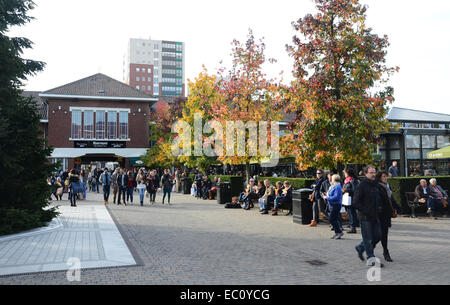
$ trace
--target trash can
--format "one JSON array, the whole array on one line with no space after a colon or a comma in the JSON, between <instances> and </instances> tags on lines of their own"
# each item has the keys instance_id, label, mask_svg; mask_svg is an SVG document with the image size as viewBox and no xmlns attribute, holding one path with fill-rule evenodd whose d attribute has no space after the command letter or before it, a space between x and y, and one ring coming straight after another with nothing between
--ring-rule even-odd
<instances>
[{"instance_id":1,"label":"trash can","mask_svg":"<svg viewBox=\"0 0 450 305\"><path fill-rule=\"evenodd\" d=\"M185 177L181 179L182 185L183 194L190 194L191 192L192 183L192 179L188 177Z\"/></svg>"},{"instance_id":2,"label":"trash can","mask_svg":"<svg viewBox=\"0 0 450 305\"><path fill-rule=\"evenodd\" d=\"M239 176L234 177L233 175L231 178L230 176L231 188L231 195L234 196L239 196L244 190L244 178Z\"/></svg>"},{"instance_id":3,"label":"trash can","mask_svg":"<svg viewBox=\"0 0 450 305\"><path fill-rule=\"evenodd\" d=\"M309 197L313 191L310 189L301 189L293 192L293 222L298 224L309 225L313 217L312 203L309 199Z\"/></svg>"},{"instance_id":4,"label":"trash can","mask_svg":"<svg viewBox=\"0 0 450 305\"><path fill-rule=\"evenodd\" d=\"M227 182L222 182L218 184L217 185L217 202L218 204L222 204L231 203L232 199L231 187L231 183Z\"/></svg>"}]
</instances>

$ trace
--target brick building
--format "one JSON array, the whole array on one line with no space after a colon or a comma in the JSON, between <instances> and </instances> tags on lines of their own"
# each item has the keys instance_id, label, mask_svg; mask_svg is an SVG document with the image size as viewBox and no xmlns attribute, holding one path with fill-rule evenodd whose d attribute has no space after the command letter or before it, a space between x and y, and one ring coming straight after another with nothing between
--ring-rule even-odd
<instances>
[{"instance_id":1,"label":"brick building","mask_svg":"<svg viewBox=\"0 0 450 305\"><path fill-rule=\"evenodd\" d=\"M23 94L33 96L46 114L46 118L40 121L49 145L55 147L51 157L53 162L61 161L63 168L85 168L93 162L99 162L103 165L107 162L117 162L123 167L129 167L144 154L149 147L149 118L150 108L158 99L103 74L96 74L86 78L43 92L27 92Z\"/></svg>"}]
</instances>

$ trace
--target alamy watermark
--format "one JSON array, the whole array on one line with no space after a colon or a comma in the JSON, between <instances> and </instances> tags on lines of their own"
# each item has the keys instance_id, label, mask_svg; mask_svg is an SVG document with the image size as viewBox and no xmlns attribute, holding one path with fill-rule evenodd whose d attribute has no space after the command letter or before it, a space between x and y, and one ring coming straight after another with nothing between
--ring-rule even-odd
<instances>
[{"instance_id":1,"label":"alamy watermark","mask_svg":"<svg viewBox=\"0 0 450 305\"><path fill-rule=\"evenodd\" d=\"M194 127L185 121L180 120L175 122L172 126L172 133L179 134L174 139L172 143L171 149L174 156L198 156L219 157L223 156L230 157L235 156L240 157L249 156L262 158L261 165L265 167L274 167L278 165L280 155L279 150L279 126L277 122L257 121L249 121L245 123L241 121L227 121L224 127L220 122L213 120L208 121L203 125L202 115L199 113L194 113ZM268 129L270 126L270 148L269 145L269 136ZM205 134L212 134L206 138Z\"/></svg>"},{"instance_id":2,"label":"alamy watermark","mask_svg":"<svg viewBox=\"0 0 450 305\"><path fill-rule=\"evenodd\" d=\"M75 257L71 257L67 259L66 265L70 267L66 273L66 277L69 282L72 282L76 281L80 282L81 280L81 262L79 258Z\"/></svg>"},{"instance_id":3,"label":"alamy watermark","mask_svg":"<svg viewBox=\"0 0 450 305\"><path fill-rule=\"evenodd\" d=\"M377 282L381 281L381 263L379 259L375 257L373 258L371 258L373 266L368 270L366 275L369 282Z\"/></svg>"}]
</instances>

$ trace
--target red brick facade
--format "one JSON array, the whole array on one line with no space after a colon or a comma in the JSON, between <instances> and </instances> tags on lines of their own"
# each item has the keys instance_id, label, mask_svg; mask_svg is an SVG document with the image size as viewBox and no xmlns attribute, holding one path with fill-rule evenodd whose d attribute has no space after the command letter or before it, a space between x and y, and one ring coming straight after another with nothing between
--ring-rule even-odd
<instances>
[{"instance_id":1,"label":"red brick facade","mask_svg":"<svg viewBox=\"0 0 450 305\"><path fill-rule=\"evenodd\" d=\"M88 100L58 99L48 98L48 145L60 148L74 148L74 140L70 141L71 133L71 128L72 114L69 107L89 107L130 109L128 116L128 138L131 140L126 143L127 148L149 148L149 113L150 111L148 102L128 101L100 100ZM94 123L95 121L95 113L94 115Z\"/></svg>"},{"instance_id":2,"label":"red brick facade","mask_svg":"<svg viewBox=\"0 0 450 305\"><path fill-rule=\"evenodd\" d=\"M129 85L134 88L139 85L139 91L143 92L150 95L153 95L153 70L154 66L147 64L130 64ZM148 72L150 68L150 73ZM136 71L139 69L139 72ZM136 80L139 78L139 81ZM150 90L148 90L149 88L150 86Z\"/></svg>"}]
</instances>

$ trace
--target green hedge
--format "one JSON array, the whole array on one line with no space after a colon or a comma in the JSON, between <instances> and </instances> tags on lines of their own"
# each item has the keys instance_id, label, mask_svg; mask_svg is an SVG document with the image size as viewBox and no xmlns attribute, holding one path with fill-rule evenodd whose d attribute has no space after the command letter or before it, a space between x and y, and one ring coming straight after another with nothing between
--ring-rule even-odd
<instances>
[{"instance_id":1,"label":"green hedge","mask_svg":"<svg viewBox=\"0 0 450 305\"><path fill-rule=\"evenodd\" d=\"M390 178L388 182L393 192L393 195L399 205L401 205L403 214L409 214L411 211L407 204L405 193L408 192L414 192L415 188L419 183L421 179L426 179L429 183L429 179L433 178L437 179L438 185L440 185L444 190L449 191L450 189L450 176L438 176L436 177L408 177ZM315 179L299 178L273 177L258 177L258 179L263 180L268 179L271 183L271 184L275 185L277 181L289 181L295 190L306 188L310 188L313 183L314 183ZM216 176L221 178L225 182L231 182L231 177L236 177L238 176L218 175L209 175L210 179L213 180ZM422 212L419 208L418 213L425 212L425 209ZM194 179L194 175L191 175L191 178Z\"/></svg>"}]
</instances>

